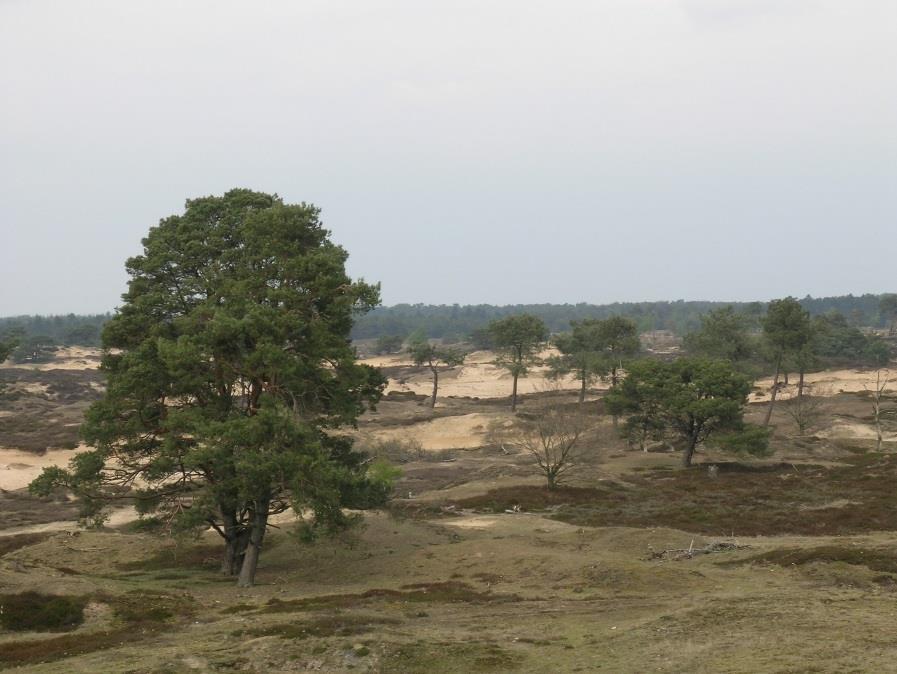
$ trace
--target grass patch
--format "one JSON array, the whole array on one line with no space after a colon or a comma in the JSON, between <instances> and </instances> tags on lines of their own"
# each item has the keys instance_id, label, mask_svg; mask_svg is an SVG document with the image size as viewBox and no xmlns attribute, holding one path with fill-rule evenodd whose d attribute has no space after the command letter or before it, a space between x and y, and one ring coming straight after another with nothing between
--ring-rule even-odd
<instances>
[{"instance_id":1,"label":"grass patch","mask_svg":"<svg viewBox=\"0 0 897 674\"><path fill-rule=\"evenodd\" d=\"M485 494L459 500L454 502L457 507L490 512L503 512L516 506L524 510L535 511L566 504L589 504L606 496L609 492L604 489L560 486L550 490L545 486L530 486L514 486L491 490Z\"/></svg>"},{"instance_id":2,"label":"grass patch","mask_svg":"<svg viewBox=\"0 0 897 674\"><path fill-rule=\"evenodd\" d=\"M130 627L126 627L110 631L85 634L70 634L49 639L12 642L4 642L0 654L0 668L38 663L43 663L124 645L133 644L138 638Z\"/></svg>"},{"instance_id":3,"label":"grass patch","mask_svg":"<svg viewBox=\"0 0 897 674\"><path fill-rule=\"evenodd\" d=\"M154 625L168 622L175 618L186 618L192 616L194 612L193 598L188 595L177 596L162 592L148 592L136 590L117 596L99 595L98 599L112 606L116 617L132 626L143 626Z\"/></svg>"},{"instance_id":4,"label":"grass patch","mask_svg":"<svg viewBox=\"0 0 897 674\"><path fill-rule=\"evenodd\" d=\"M286 601L273 598L259 611L263 613L279 613L326 608L350 608L370 600L383 600L416 603L450 603L459 602L480 604L489 603L519 601L518 595L500 595L485 591L480 591L465 583L454 581L410 584L397 589L374 589L355 594L328 595Z\"/></svg>"},{"instance_id":5,"label":"grass patch","mask_svg":"<svg viewBox=\"0 0 897 674\"><path fill-rule=\"evenodd\" d=\"M739 560L733 560L719 563L720 566L730 566L752 564L776 565L783 567L800 566L816 563L842 563L859 566L864 566L873 571L897 574L897 553L891 551L831 545L812 548L782 548Z\"/></svg>"},{"instance_id":6,"label":"grass patch","mask_svg":"<svg viewBox=\"0 0 897 674\"><path fill-rule=\"evenodd\" d=\"M48 531L43 533L30 533L5 536L0 536L0 557L25 547L38 544L50 538L53 534Z\"/></svg>"},{"instance_id":7,"label":"grass patch","mask_svg":"<svg viewBox=\"0 0 897 674\"><path fill-rule=\"evenodd\" d=\"M0 626L10 631L30 631L47 632L72 630L81 624L84 619L83 612L88 600L84 597L60 595L47 595L35 592L24 592L17 594L0 595Z\"/></svg>"},{"instance_id":8,"label":"grass patch","mask_svg":"<svg viewBox=\"0 0 897 674\"><path fill-rule=\"evenodd\" d=\"M311 637L323 638L332 637L346 637L358 635L370 632L377 625L392 625L401 623L397 619L374 616L352 615L327 615L301 621L277 624L235 632L233 636L250 636L254 637L273 636L282 638L299 640Z\"/></svg>"},{"instance_id":9,"label":"grass patch","mask_svg":"<svg viewBox=\"0 0 897 674\"><path fill-rule=\"evenodd\" d=\"M182 568L207 569L215 567L219 564L223 548L215 545L205 544L188 546L179 545L163 549L151 556L137 560L118 564L117 568L121 571L130 572L162 572Z\"/></svg>"},{"instance_id":10,"label":"grass patch","mask_svg":"<svg viewBox=\"0 0 897 674\"><path fill-rule=\"evenodd\" d=\"M523 660L523 656L508 651L493 643L476 642L460 643L438 643L419 641L415 643L399 645L388 648L380 663L380 672L384 674L407 674L415 672L425 672L429 674L443 674L459 672L503 672L512 671L519 668Z\"/></svg>"},{"instance_id":11,"label":"grass patch","mask_svg":"<svg viewBox=\"0 0 897 674\"><path fill-rule=\"evenodd\" d=\"M135 591L120 595L111 595L99 593L91 597L74 598L81 602L82 620L84 607L89 600L110 604L120 624L113 629L101 632L74 633L48 639L3 642L0 652L0 667L14 666L52 661L124 645L132 645L137 641L172 628L177 624L177 619L187 618L193 615L194 602L188 595L176 596L163 593L152 593Z\"/></svg>"},{"instance_id":12,"label":"grass patch","mask_svg":"<svg viewBox=\"0 0 897 674\"><path fill-rule=\"evenodd\" d=\"M874 531L897 531L897 508L893 508L894 486L897 482L897 456L873 453L848 457L845 465L830 468L816 465L719 463L718 477L710 478L705 466L699 465L687 470L647 472L628 478L628 486L609 484L598 489L560 488L554 490L533 486L520 486L490 491L484 495L455 502L457 506L501 512L516 505L533 510L555 507L554 519L581 526L667 527L705 535L848 535Z\"/></svg>"}]
</instances>

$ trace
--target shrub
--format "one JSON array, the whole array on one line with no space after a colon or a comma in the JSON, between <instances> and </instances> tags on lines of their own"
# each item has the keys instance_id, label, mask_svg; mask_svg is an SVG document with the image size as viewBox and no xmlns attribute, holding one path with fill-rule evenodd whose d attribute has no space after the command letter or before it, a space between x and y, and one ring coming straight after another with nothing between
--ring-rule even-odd
<instances>
[{"instance_id":1,"label":"shrub","mask_svg":"<svg viewBox=\"0 0 897 674\"><path fill-rule=\"evenodd\" d=\"M370 456L380 459L385 459L394 463L402 463L424 459L427 454L419 440L412 438L385 438L374 440L365 446L359 448Z\"/></svg>"},{"instance_id":2,"label":"shrub","mask_svg":"<svg viewBox=\"0 0 897 674\"><path fill-rule=\"evenodd\" d=\"M46 595L35 592L26 592L18 594L0 596L0 624L5 629L13 631L65 631L73 629L82 623L84 618L83 613L87 600L82 597Z\"/></svg>"}]
</instances>

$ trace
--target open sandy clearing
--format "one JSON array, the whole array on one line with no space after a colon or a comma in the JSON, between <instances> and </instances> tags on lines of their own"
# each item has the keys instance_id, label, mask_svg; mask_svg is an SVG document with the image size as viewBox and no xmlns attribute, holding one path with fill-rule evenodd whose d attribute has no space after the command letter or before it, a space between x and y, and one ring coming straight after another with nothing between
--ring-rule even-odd
<instances>
[{"instance_id":1,"label":"open sandy clearing","mask_svg":"<svg viewBox=\"0 0 897 674\"><path fill-rule=\"evenodd\" d=\"M4 367L45 371L57 369L68 370L75 370L98 369L102 353L101 349L81 347L62 347L56 351L54 357L50 362L42 363L18 363L8 362Z\"/></svg>"},{"instance_id":2,"label":"open sandy clearing","mask_svg":"<svg viewBox=\"0 0 897 674\"><path fill-rule=\"evenodd\" d=\"M872 369L855 370L849 369L842 369L809 373L805 375L805 383L813 395L829 397L842 393L859 393L875 388L876 378L876 370ZM751 394L751 401L759 401L768 400L773 381L772 376L755 381L755 385L759 390ZM789 399L797 394L797 374L792 372L789 376L789 385L780 391L777 396L779 400ZM893 393L897 390L897 371L893 371L890 376L891 380L887 390Z\"/></svg>"},{"instance_id":3,"label":"open sandy clearing","mask_svg":"<svg viewBox=\"0 0 897 674\"><path fill-rule=\"evenodd\" d=\"M82 446L73 450L52 450L43 454L39 454L12 449L0 448L0 489L13 490L25 488L33 480L38 477L44 468L55 466L65 467L73 456L86 448Z\"/></svg>"},{"instance_id":4,"label":"open sandy clearing","mask_svg":"<svg viewBox=\"0 0 897 674\"><path fill-rule=\"evenodd\" d=\"M510 396L512 387L512 378L507 370L495 364L496 355L488 350L470 353L462 366L440 372L439 383L439 397L449 397L494 398ZM383 356L362 361L372 366L392 368L413 368L411 372L398 379L391 377L386 391L410 391L418 394L429 395L432 390L432 379L430 371L425 367L415 369L405 353L391 356ZM554 382L546 380L547 367L538 366L531 368L529 375L518 380L518 394L526 394L557 389L576 389L581 385L569 376ZM557 352L545 351L539 355L543 359Z\"/></svg>"},{"instance_id":5,"label":"open sandy clearing","mask_svg":"<svg viewBox=\"0 0 897 674\"><path fill-rule=\"evenodd\" d=\"M459 416L442 417L408 426L363 432L362 437L370 437L380 441L395 441L420 443L423 450L466 449L480 447L488 443L489 430L493 425L502 423L503 416L496 414L473 413Z\"/></svg>"}]
</instances>

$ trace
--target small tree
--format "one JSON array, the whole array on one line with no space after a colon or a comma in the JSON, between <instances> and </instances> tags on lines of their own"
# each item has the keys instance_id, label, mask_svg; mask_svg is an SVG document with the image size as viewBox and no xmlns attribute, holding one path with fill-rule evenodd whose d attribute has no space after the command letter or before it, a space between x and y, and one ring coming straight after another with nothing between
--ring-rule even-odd
<instances>
[{"instance_id":1,"label":"small tree","mask_svg":"<svg viewBox=\"0 0 897 674\"><path fill-rule=\"evenodd\" d=\"M527 314L519 314L496 320L489 325L489 332L495 346L499 353L496 363L509 371L513 379L511 399L511 410L516 412L517 398L518 378L526 374L531 366L538 362L537 354L548 338L548 330L541 318Z\"/></svg>"},{"instance_id":2,"label":"small tree","mask_svg":"<svg viewBox=\"0 0 897 674\"><path fill-rule=\"evenodd\" d=\"M643 452L647 452L648 440L658 440L663 437L665 426L661 412L665 394L661 384L663 379L656 370L661 364L657 361L645 360L631 362L630 366L630 375L612 388L604 398L605 408L615 419L626 415L625 432L630 443L636 443Z\"/></svg>"},{"instance_id":3,"label":"small tree","mask_svg":"<svg viewBox=\"0 0 897 674\"><path fill-rule=\"evenodd\" d=\"M545 475L549 489L554 489L562 480L564 475L575 466L583 451L583 436L590 426L588 419L581 411L571 411L558 405L521 422L519 430L513 441L533 458L539 471Z\"/></svg>"},{"instance_id":4,"label":"small tree","mask_svg":"<svg viewBox=\"0 0 897 674\"><path fill-rule=\"evenodd\" d=\"M437 397L440 365L447 368L451 368L461 365L466 357L461 353L452 349L444 348L431 344L426 340L412 342L409 349L412 359L416 366L425 366L429 368L432 374L433 387L430 402L431 408L435 406Z\"/></svg>"},{"instance_id":5,"label":"small tree","mask_svg":"<svg viewBox=\"0 0 897 674\"><path fill-rule=\"evenodd\" d=\"M870 394L873 412L873 421L876 431L876 451L881 451L883 441L882 422L882 401L885 396L885 392L890 382L890 371L879 369L876 372L876 378L874 384L870 382L864 385L865 390Z\"/></svg>"},{"instance_id":6,"label":"small tree","mask_svg":"<svg viewBox=\"0 0 897 674\"><path fill-rule=\"evenodd\" d=\"M730 305L701 316L701 328L685 336L684 345L687 352L691 355L728 360L737 363L744 362L752 356L754 348L749 331L749 318L736 312Z\"/></svg>"},{"instance_id":7,"label":"small tree","mask_svg":"<svg viewBox=\"0 0 897 674\"><path fill-rule=\"evenodd\" d=\"M382 355L398 353L402 348L405 339L399 335L389 335L387 336L382 336L377 339L374 346L374 353L378 355Z\"/></svg>"},{"instance_id":8,"label":"small tree","mask_svg":"<svg viewBox=\"0 0 897 674\"><path fill-rule=\"evenodd\" d=\"M0 364L6 361L16 348L18 344L19 338L17 335L8 334L0 338Z\"/></svg>"},{"instance_id":9,"label":"small tree","mask_svg":"<svg viewBox=\"0 0 897 674\"><path fill-rule=\"evenodd\" d=\"M58 350L58 346L53 338L45 335L32 335L21 338L12 354L12 359L18 363L42 363L51 361Z\"/></svg>"},{"instance_id":10,"label":"small tree","mask_svg":"<svg viewBox=\"0 0 897 674\"><path fill-rule=\"evenodd\" d=\"M797 426L799 435L803 436L813 429L817 427L826 415L826 394L821 390L815 387L805 386L804 394L792 397L785 405L785 411Z\"/></svg>"},{"instance_id":11,"label":"small tree","mask_svg":"<svg viewBox=\"0 0 897 674\"><path fill-rule=\"evenodd\" d=\"M18 344L19 337L19 333L11 333L9 332L2 337L0 337L0 365L2 365L13 352ZM1 380L0 383L0 393L4 392L5 385Z\"/></svg>"},{"instance_id":12,"label":"small tree","mask_svg":"<svg viewBox=\"0 0 897 674\"><path fill-rule=\"evenodd\" d=\"M609 406L637 417L649 418L655 427L661 427L678 438L683 446L683 466L690 467L696 447L714 434L741 434L748 430L742 420L750 386L749 379L736 371L730 362L695 358L683 358L671 363L656 361L644 361L632 364L626 378L608 394ZM752 441L739 444L739 448L760 453L766 448Z\"/></svg>"},{"instance_id":13,"label":"small tree","mask_svg":"<svg viewBox=\"0 0 897 674\"><path fill-rule=\"evenodd\" d=\"M601 378L607 370L607 361L604 349L605 343L600 321L593 319L571 322L572 332L559 335L553 341L561 356L552 356L548 362L552 377L559 377L571 374L581 382L578 402L583 403L588 385Z\"/></svg>"},{"instance_id":14,"label":"small tree","mask_svg":"<svg viewBox=\"0 0 897 674\"><path fill-rule=\"evenodd\" d=\"M792 296L770 302L766 315L761 321L764 338L775 367L771 397L764 421L764 426L769 426L779 387L779 377L787 355L800 353L810 342L812 334L809 313Z\"/></svg>"},{"instance_id":15,"label":"small tree","mask_svg":"<svg viewBox=\"0 0 897 674\"><path fill-rule=\"evenodd\" d=\"M641 347L636 323L630 319L620 316L613 316L598 323L602 349L605 356L606 367L605 372L610 378L611 385L614 386L618 384L620 371L623 367L626 360L637 355Z\"/></svg>"}]
</instances>

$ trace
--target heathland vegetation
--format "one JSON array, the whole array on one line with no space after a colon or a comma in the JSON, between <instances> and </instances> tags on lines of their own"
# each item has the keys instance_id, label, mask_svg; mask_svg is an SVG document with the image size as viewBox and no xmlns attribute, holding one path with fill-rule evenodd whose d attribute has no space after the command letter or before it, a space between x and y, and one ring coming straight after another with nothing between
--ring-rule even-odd
<instances>
[{"instance_id":1,"label":"heathland vegetation","mask_svg":"<svg viewBox=\"0 0 897 674\"><path fill-rule=\"evenodd\" d=\"M892 506L897 475L897 406L891 373L897 305L892 295L725 304L693 302L585 305L378 308L379 287L346 275L347 252L332 242L314 207L246 189L194 200L149 231L140 254L126 262L130 284L112 316L4 319L0 330L0 425L0 668L24 665L51 671L367 671L371 672L586 671L599 661L607 671L851 671L883 671L892 664L897 516ZM865 629L844 639L845 628L861 622Z\"/></svg>"}]
</instances>

